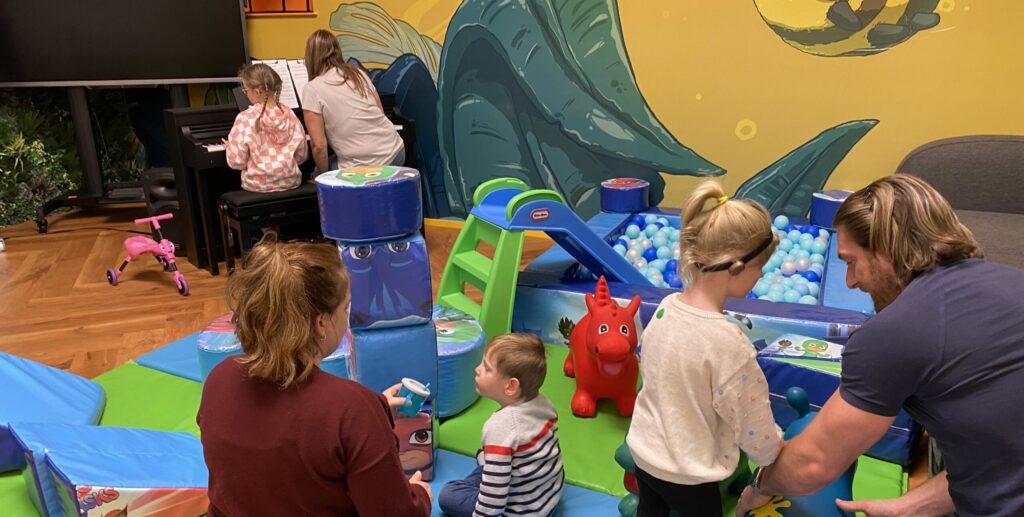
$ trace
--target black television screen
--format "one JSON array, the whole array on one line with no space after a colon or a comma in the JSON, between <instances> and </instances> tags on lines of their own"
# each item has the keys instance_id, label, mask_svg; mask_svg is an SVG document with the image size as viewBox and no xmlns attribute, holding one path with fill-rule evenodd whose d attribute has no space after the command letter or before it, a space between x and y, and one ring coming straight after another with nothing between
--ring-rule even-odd
<instances>
[{"instance_id":1,"label":"black television screen","mask_svg":"<svg viewBox=\"0 0 1024 517\"><path fill-rule=\"evenodd\" d=\"M244 15L239 0L0 0L0 86L87 86L205 82L234 81L239 67L248 61Z\"/></svg>"}]
</instances>

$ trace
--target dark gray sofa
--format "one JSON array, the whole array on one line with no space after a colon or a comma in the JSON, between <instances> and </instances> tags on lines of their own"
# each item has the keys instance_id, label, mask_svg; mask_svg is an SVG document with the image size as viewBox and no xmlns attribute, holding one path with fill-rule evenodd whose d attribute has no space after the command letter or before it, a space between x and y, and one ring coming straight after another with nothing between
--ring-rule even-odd
<instances>
[{"instance_id":1,"label":"dark gray sofa","mask_svg":"<svg viewBox=\"0 0 1024 517\"><path fill-rule=\"evenodd\" d=\"M984 250L988 260L1024 269L1024 136L998 136L980 135L943 139L926 144L909 153L897 168L897 172L912 174L926 180L948 199L963 223L971 229Z\"/></svg>"}]
</instances>

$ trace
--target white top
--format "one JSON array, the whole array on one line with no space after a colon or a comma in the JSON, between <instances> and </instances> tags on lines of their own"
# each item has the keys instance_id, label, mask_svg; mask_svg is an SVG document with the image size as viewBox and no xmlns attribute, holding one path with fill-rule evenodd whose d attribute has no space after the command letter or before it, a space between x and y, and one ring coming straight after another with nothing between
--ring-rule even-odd
<instances>
[{"instance_id":1,"label":"white top","mask_svg":"<svg viewBox=\"0 0 1024 517\"><path fill-rule=\"evenodd\" d=\"M637 466L656 478L676 484L692 485L721 481L731 475L737 466L741 447L757 465L768 465L776 459L782 443L782 434L771 413L766 379L756 362L755 349L739 328L728 322L723 314L701 310L685 304L674 293L662 301L644 332L640 363L643 386L638 396L626 441Z\"/></svg>"},{"instance_id":2,"label":"white top","mask_svg":"<svg viewBox=\"0 0 1024 517\"><path fill-rule=\"evenodd\" d=\"M302 109L323 115L328 143L338 157L338 168L372 165L389 165L403 148L403 143L394 126L378 106L372 84L368 76L359 69L369 88L366 97L361 97L356 89L347 83L337 68L333 68L314 79L305 86L302 93Z\"/></svg>"},{"instance_id":3,"label":"white top","mask_svg":"<svg viewBox=\"0 0 1024 517\"><path fill-rule=\"evenodd\" d=\"M534 399L510 405L498 410L484 424L482 432L482 450L477 459L483 468L482 479L473 517L484 517L504 515L526 515L543 516L550 515L558 505L564 482L564 474L559 443L557 437L557 414L551 402L542 395L537 395Z\"/></svg>"}]
</instances>

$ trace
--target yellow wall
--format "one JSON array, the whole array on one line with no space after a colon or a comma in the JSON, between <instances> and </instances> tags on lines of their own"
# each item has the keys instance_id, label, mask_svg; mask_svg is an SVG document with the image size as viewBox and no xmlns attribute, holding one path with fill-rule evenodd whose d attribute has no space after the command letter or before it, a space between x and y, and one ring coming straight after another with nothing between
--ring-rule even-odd
<instances>
[{"instance_id":1,"label":"yellow wall","mask_svg":"<svg viewBox=\"0 0 1024 517\"><path fill-rule=\"evenodd\" d=\"M891 173L906 154L920 144L946 137L977 134L1024 134L1024 103L1020 98L1024 76L1024 62L1013 50L1011 37L1020 33L1017 22L1024 17L1024 1L942 0L939 4L940 24L883 53L867 57L818 57L800 52L781 41L761 19L752 0L619 0L618 4L626 47L640 88L652 110L677 139L711 161L729 170L722 180L728 192L772 162L829 127L852 119L873 118L881 121L841 162L827 185L832 188L855 189L876 178ZM301 58L306 35L318 28L327 28L337 0L315 1L316 18L250 18L248 22L250 53L257 58ZM460 0L377 0L377 4L440 43ZM665 205L677 205L698 180L690 177L668 177ZM737 124L744 120L754 121L757 133L747 141L736 137Z\"/></svg>"}]
</instances>

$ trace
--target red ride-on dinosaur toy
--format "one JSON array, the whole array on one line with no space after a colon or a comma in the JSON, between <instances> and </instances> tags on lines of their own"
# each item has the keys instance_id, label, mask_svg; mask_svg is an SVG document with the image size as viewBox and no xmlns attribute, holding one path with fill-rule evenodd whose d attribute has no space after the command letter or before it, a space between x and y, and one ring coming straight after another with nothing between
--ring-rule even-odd
<instances>
[{"instance_id":1,"label":"red ride-on dinosaur toy","mask_svg":"<svg viewBox=\"0 0 1024 517\"><path fill-rule=\"evenodd\" d=\"M640 304L640 296L634 296L627 307L620 307L610 296L606 280L602 275L597 283L595 295L586 294L585 299L589 311L575 326L570 335L570 352L563 366L564 374L576 378L576 390L570 404L573 414L579 417L591 417L595 415L597 400L603 398L614 399L619 414L628 417L632 415L637 394L638 364L636 353L638 337L634 319Z\"/></svg>"},{"instance_id":2,"label":"red ride-on dinosaur toy","mask_svg":"<svg viewBox=\"0 0 1024 517\"><path fill-rule=\"evenodd\" d=\"M169 213L151 217L136 219L133 223L138 224L151 223L160 241L141 235L130 237L123 242L127 255L118 269L107 269L106 274L108 282L113 286L117 285L120 277L129 262L141 255L152 254L165 272L172 272L177 290L182 296L187 296L189 292L189 287L184 277L177 267L175 261L174 244L162 236L159 221L173 218L173 214Z\"/></svg>"}]
</instances>

